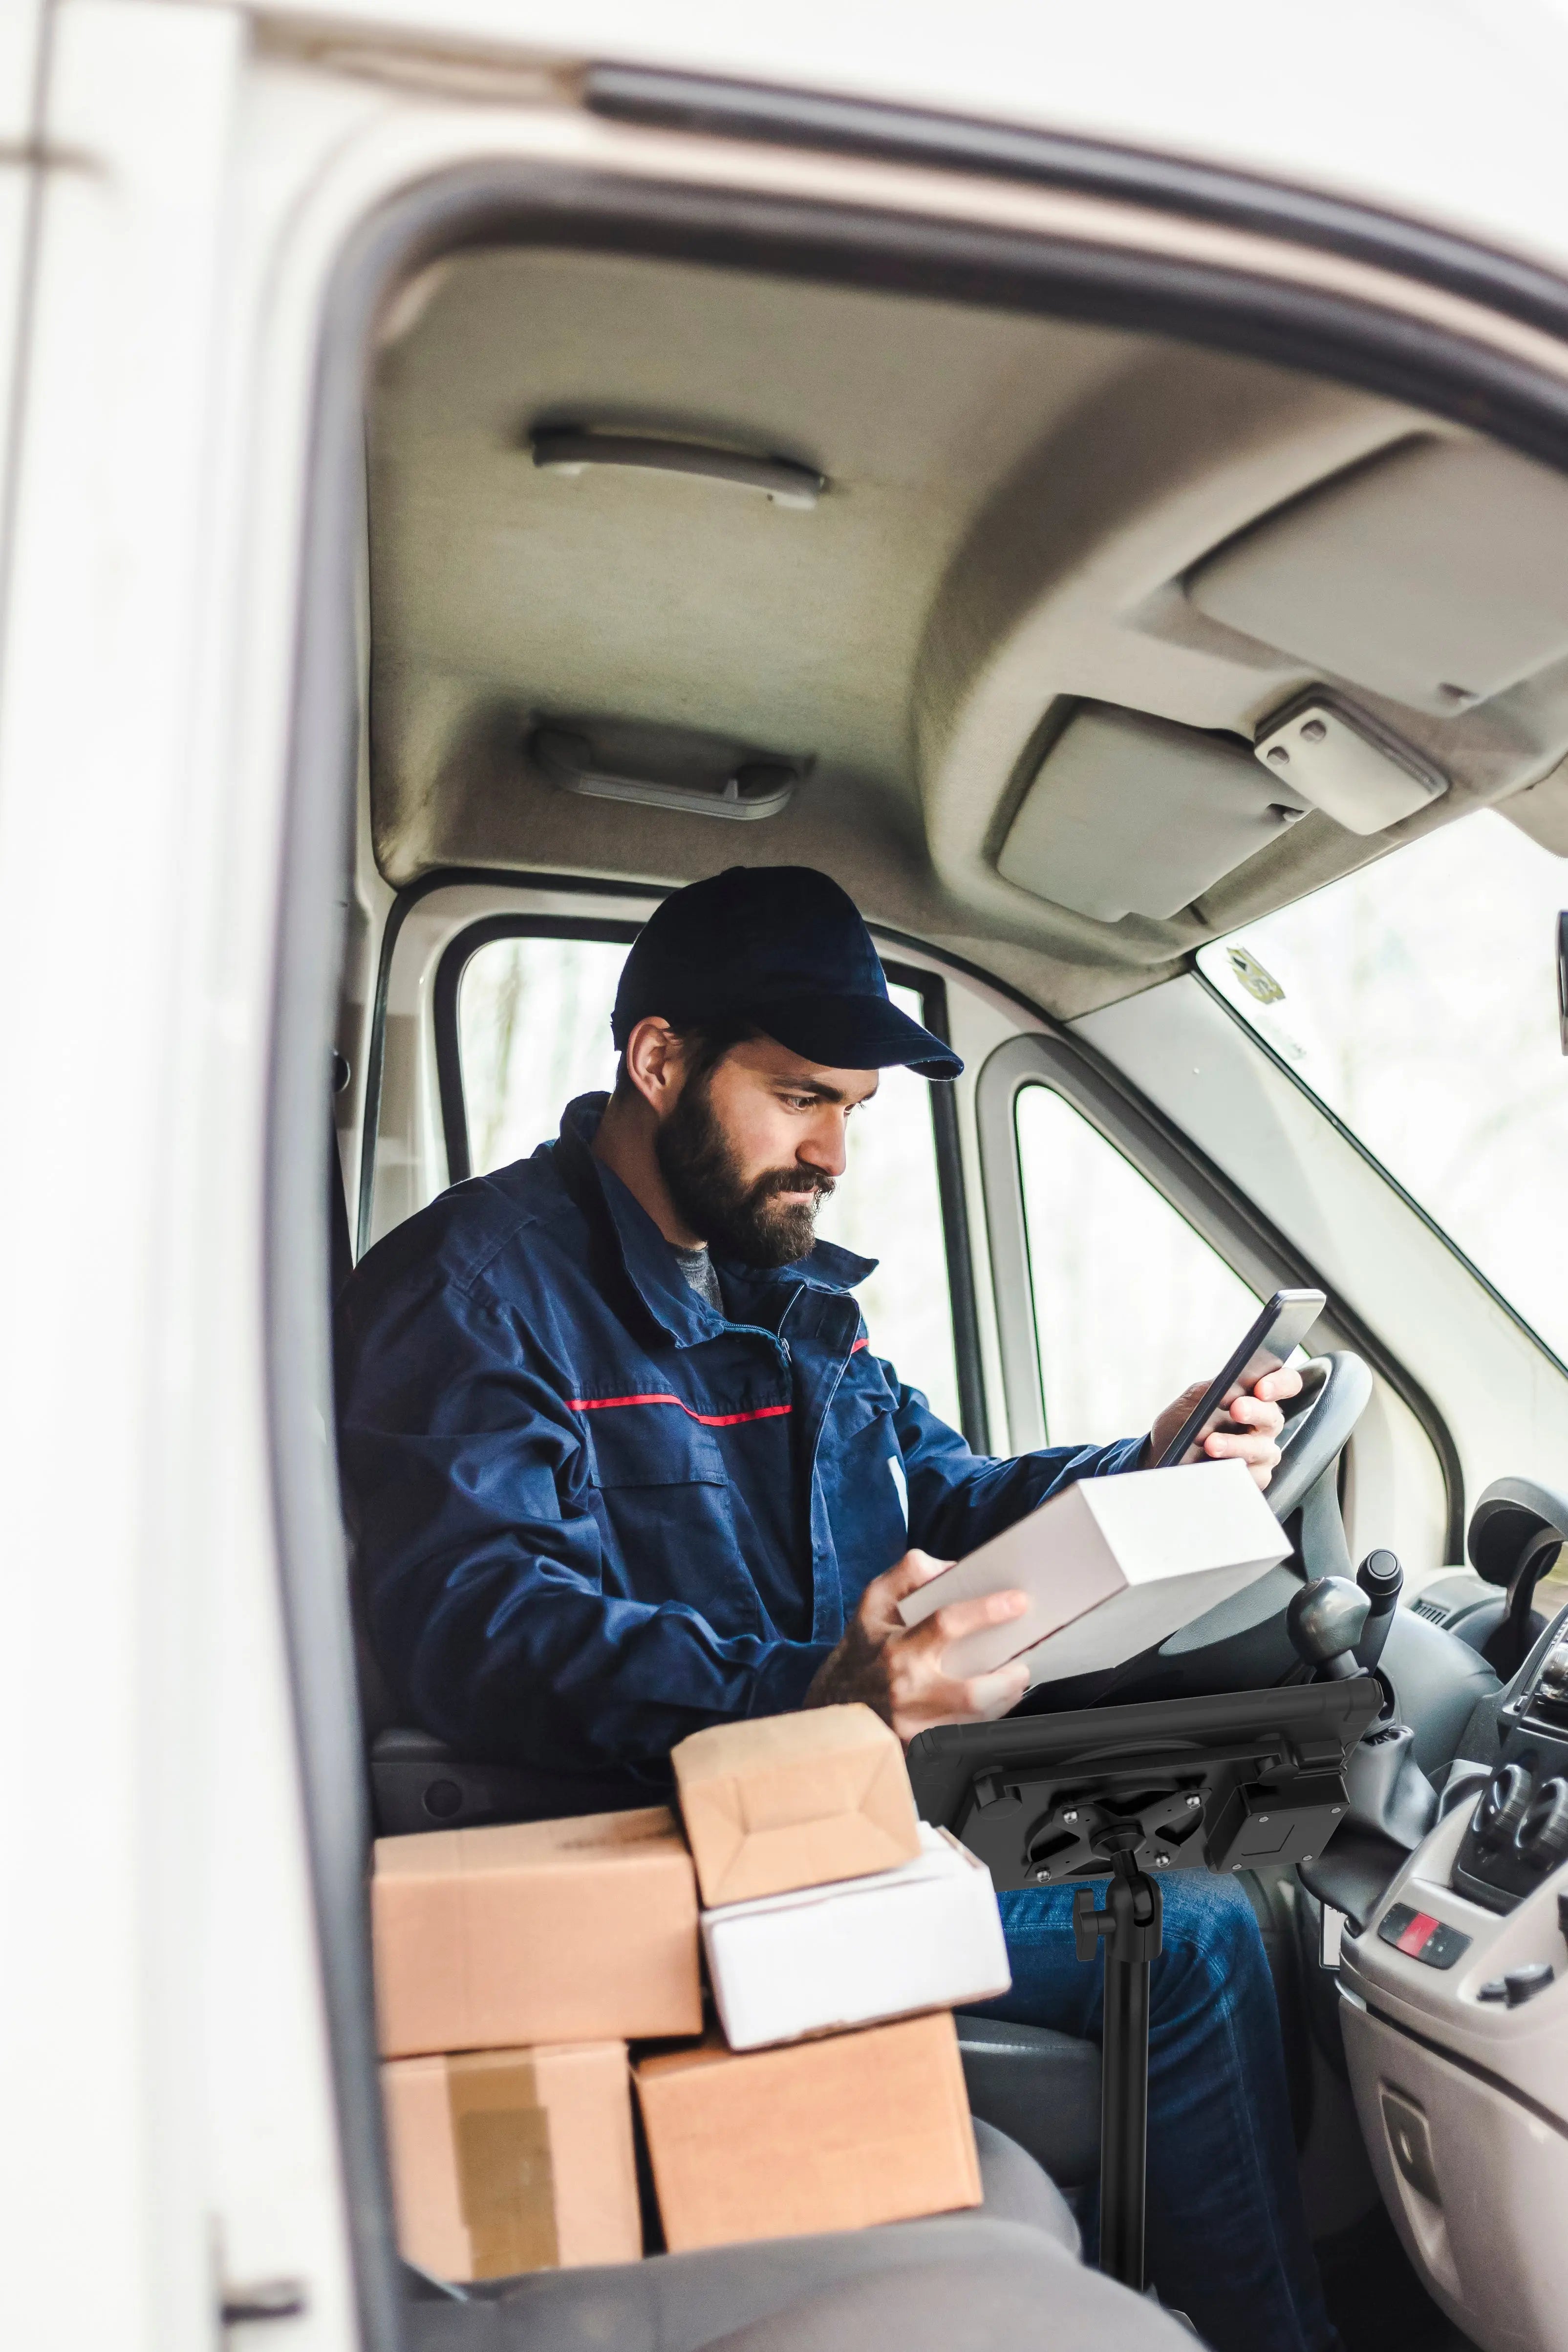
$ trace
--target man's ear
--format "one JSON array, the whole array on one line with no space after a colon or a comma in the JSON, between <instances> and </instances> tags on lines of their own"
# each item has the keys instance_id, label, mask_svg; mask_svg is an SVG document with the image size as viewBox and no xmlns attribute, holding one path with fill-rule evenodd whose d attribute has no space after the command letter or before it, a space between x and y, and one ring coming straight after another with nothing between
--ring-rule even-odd
<instances>
[{"instance_id":1,"label":"man's ear","mask_svg":"<svg viewBox=\"0 0 1568 2352\"><path fill-rule=\"evenodd\" d=\"M661 1118L665 1114L678 1096L685 1072L681 1047L667 1021L650 1015L638 1022L627 1038L623 1055L627 1081Z\"/></svg>"}]
</instances>

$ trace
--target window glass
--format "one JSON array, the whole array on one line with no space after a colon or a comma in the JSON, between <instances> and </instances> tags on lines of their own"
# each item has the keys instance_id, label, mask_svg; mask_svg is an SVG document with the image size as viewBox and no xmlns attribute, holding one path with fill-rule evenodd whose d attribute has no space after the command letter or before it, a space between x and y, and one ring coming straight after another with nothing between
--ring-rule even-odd
<instances>
[{"instance_id":1,"label":"window glass","mask_svg":"<svg viewBox=\"0 0 1568 2352\"><path fill-rule=\"evenodd\" d=\"M1217 1372L1257 1315L1258 1297L1141 1173L1063 1098L1044 1085L1032 1085L1017 1097L1017 1135L1047 1429L1051 1443L1102 1443L1146 1431L1158 1412L1189 1384Z\"/></svg>"},{"instance_id":2,"label":"window glass","mask_svg":"<svg viewBox=\"0 0 1568 2352\"><path fill-rule=\"evenodd\" d=\"M924 1391L935 1412L956 1428L959 1416L952 1315L939 1193L929 1082L905 1068L883 1071L877 1096L851 1117L847 1171L818 1219L821 1236L878 1261L877 1270L857 1288L873 1349L893 1362L902 1381ZM922 1001L915 991L894 984L889 992L901 1009L920 1020Z\"/></svg>"},{"instance_id":3,"label":"window glass","mask_svg":"<svg viewBox=\"0 0 1568 2352\"><path fill-rule=\"evenodd\" d=\"M1555 917L1568 902L1568 862L1542 848L1498 813L1483 810L1451 824L1200 952L1200 969L1230 1004L1405 1188L1557 1353L1568 1359L1568 1218L1563 1215L1563 1170L1568 1167L1568 1068L1560 1048L1555 978Z\"/></svg>"},{"instance_id":4,"label":"window glass","mask_svg":"<svg viewBox=\"0 0 1568 2352\"><path fill-rule=\"evenodd\" d=\"M625 943L587 940L519 937L493 940L477 949L464 968L458 1001L459 1045L471 1167L479 1175L523 1157L559 1133L561 1111L576 1096L612 1087L617 1060L609 1026L616 987L628 950Z\"/></svg>"},{"instance_id":5,"label":"window glass","mask_svg":"<svg viewBox=\"0 0 1568 2352\"><path fill-rule=\"evenodd\" d=\"M611 1009L627 947L618 942L523 937L489 941L469 959L458 994L459 1044L472 1167L478 1175L521 1157L558 1132L561 1110L573 1097L612 1086L616 1059L610 1034ZM851 1118L849 1168L818 1222L821 1237L880 1260L877 1270L857 1291L874 1349L894 1361L902 1379L924 1390L936 1412L956 1426L959 1410L951 1311L928 1083L906 1070L883 1071L877 1097ZM917 992L894 985L890 992L904 1010L921 1017Z\"/></svg>"}]
</instances>

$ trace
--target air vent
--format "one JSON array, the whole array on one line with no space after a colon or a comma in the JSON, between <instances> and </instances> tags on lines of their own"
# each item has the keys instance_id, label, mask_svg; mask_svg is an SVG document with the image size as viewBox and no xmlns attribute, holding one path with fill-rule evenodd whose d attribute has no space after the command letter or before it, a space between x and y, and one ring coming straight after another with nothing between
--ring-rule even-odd
<instances>
[{"instance_id":1,"label":"air vent","mask_svg":"<svg viewBox=\"0 0 1568 2352\"><path fill-rule=\"evenodd\" d=\"M528 749L534 764L560 790L573 794L736 821L755 821L779 814L788 804L811 761L750 751L726 740L688 731L618 722L548 722L536 726Z\"/></svg>"}]
</instances>

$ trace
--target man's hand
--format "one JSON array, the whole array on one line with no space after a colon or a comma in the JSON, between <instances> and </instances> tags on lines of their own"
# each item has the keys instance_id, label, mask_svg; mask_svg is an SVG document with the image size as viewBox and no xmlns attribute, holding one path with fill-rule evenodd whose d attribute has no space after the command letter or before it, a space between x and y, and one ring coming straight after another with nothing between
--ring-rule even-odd
<instances>
[{"instance_id":1,"label":"man's hand","mask_svg":"<svg viewBox=\"0 0 1568 2352\"><path fill-rule=\"evenodd\" d=\"M1286 1368L1263 1376L1250 1393L1239 1396L1227 1409L1228 1419L1244 1426L1237 1432L1215 1431L1204 1442L1204 1450L1211 1459L1239 1458L1247 1462L1258 1485L1266 1489L1281 1454L1277 1441L1284 1423L1279 1402L1299 1394L1302 1384L1299 1371ZM1149 1458L1155 1462L1204 1395L1208 1383L1200 1382L1188 1389L1155 1419L1149 1441Z\"/></svg>"},{"instance_id":2,"label":"man's hand","mask_svg":"<svg viewBox=\"0 0 1568 2352\"><path fill-rule=\"evenodd\" d=\"M1022 1659L972 1678L955 1678L943 1672L943 1653L957 1638L1019 1616L1029 1605L1022 1592L1009 1591L949 1604L913 1629L904 1628L896 1610L898 1601L950 1564L913 1549L867 1587L848 1632L820 1669L804 1699L807 1707L862 1701L888 1722L905 1746L921 1731L939 1724L995 1719L1015 1706L1028 1686L1029 1670Z\"/></svg>"}]
</instances>

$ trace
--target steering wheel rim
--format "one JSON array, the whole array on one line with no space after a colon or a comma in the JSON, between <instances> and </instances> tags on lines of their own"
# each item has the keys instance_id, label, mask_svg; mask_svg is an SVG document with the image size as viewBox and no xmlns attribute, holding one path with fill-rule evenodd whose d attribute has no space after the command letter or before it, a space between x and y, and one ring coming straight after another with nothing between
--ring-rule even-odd
<instances>
[{"instance_id":1,"label":"steering wheel rim","mask_svg":"<svg viewBox=\"0 0 1568 2352\"><path fill-rule=\"evenodd\" d=\"M1334 1461L1354 1431L1372 1395L1372 1372L1363 1359L1347 1349L1315 1358L1302 1368L1303 1393L1288 1413L1281 1442L1282 1458L1264 1495L1276 1517L1282 1521L1300 1507L1309 1490Z\"/></svg>"}]
</instances>

